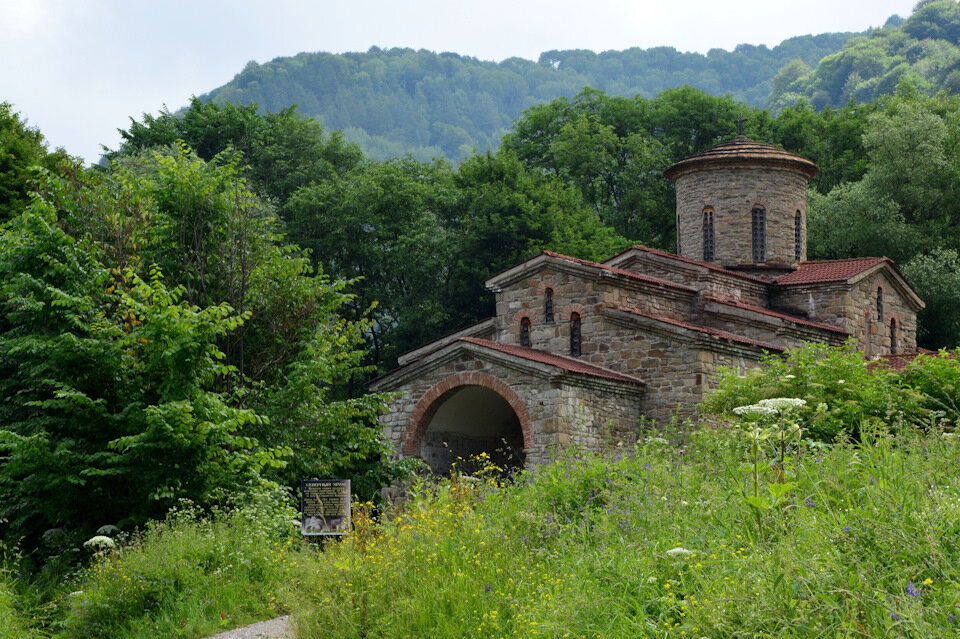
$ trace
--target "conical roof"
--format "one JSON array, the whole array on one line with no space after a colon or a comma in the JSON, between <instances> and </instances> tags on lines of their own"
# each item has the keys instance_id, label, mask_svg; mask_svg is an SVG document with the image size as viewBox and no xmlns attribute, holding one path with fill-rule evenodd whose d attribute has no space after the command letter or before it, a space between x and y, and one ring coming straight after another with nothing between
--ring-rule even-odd
<instances>
[{"instance_id":1,"label":"conical roof","mask_svg":"<svg viewBox=\"0 0 960 639\"><path fill-rule=\"evenodd\" d=\"M806 174L809 180L819 173L819 168L814 162L789 152L780 147L755 141L739 134L732 140L715 145L702 152L677 162L664 171L664 176L673 181L681 174L689 170L714 166L776 166L794 169Z\"/></svg>"}]
</instances>

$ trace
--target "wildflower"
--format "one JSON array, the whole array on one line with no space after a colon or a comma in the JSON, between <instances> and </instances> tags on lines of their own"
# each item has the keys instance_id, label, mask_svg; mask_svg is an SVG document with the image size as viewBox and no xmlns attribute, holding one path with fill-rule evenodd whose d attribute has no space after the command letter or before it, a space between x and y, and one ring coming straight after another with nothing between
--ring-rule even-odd
<instances>
[{"instance_id":1,"label":"wildflower","mask_svg":"<svg viewBox=\"0 0 960 639\"><path fill-rule=\"evenodd\" d=\"M890 615L891 619L895 620L899 619L899 615L895 612L891 612Z\"/></svg>"},{"instance_id":2,"label":"wildflower","mask_svg":"<svg viewBox=\"0 0 960 639\"><path fill-rule=\"evenodd\" d=\"M932 579L928 577L923 581L923 585L926 586L931 586L933 583Z\"/></svg>"},{"instance_id":3,"label":"wildflower","mask_svg":"<svg viewBox=\"0 0 960 639\"><path fill-rule=\"evenodd\" d=\"M848 533L850 532L850 528L851 527L847 526L843 528L843 532Z\"/></svg>"},{"instance_id":4,"label":"wildflower","mask_svg":"<svg viewBox=\"0 0 960 639\"><path fill-rule=\"evenodd\" d=\"M809 496L805 498L805 502L804 502L807 507L813 508L817 506L816 502Z\"/></svg>"},{"instance_id":5,"label":"wildflower","mask_svg":"<svg viewBox=\"0 0 960 639\"><path fill-rule=\"evenodd\" d=\"M772 398L770 399L764 399L759 401L757 405L771 408L779 412L786 412L797 409L806 404L805 400L797 398Z\"/></svg>"},{"instance_id":6,"label":"wildflower","mask_svg":"<svg viewBox=\"0 0 960 639\"><path fill-rule=\"evenodd\" d=\"M485 591L488 593L490 593L492 589L491 585L490 584L486 584L485 587Z\"/></svg>"},{"instance_id":7,"label":"wildflower","mask_svg":"<svg viewBox=\"0 0 960 639\"><path fill-rule=\"evenodd\" d=\"M667 555L673 557L684 557L692 555L692 551L685 549L681 547L677 547L667 551L666 552Z\"/></svg>"},{"instance_id":8,"label":"wildflower","mask_svg":"<svg viewBox=\"0 0 960 639\"><path fill-rule=\"evenodd\" d=\"M915 587L911 580L910 582L909 580L907 588L907 594L910 596L916 597L920 595L922 589Z\"/></svg>"},{"instance_id":9,"label":"wildflower","mask_svg":"<svg viewBox=\"0 0 960 639\"><path fill-rule=\"evenodd\" d=\"M949 613L947 617L948 623L952 625L956 622L956 615L952 613Z\"/></svg>"},{"instance_id":10,"label":"wildflower","mask_svg":"<svg viewBox=\"0 0 960 639\"><path fill-rule=\"evenodd\" d=\"M83 543L83 547L96 551L107 549L112 549L116 547L116 544L113 539L104 535L96 535Z\"/></svg>"},{"instance_id":11,"label":"wildflower","mask_svg":"<svg viewBox=\"0 0 960 639\"><path fill-rule=\"evenodd\" d=\"M733 408L733 413L752 421L757 421L767 417L772 417L778 412L773 408L756 404L752 404L750 405L740 406Z\"/></svg>"}]
</instances>

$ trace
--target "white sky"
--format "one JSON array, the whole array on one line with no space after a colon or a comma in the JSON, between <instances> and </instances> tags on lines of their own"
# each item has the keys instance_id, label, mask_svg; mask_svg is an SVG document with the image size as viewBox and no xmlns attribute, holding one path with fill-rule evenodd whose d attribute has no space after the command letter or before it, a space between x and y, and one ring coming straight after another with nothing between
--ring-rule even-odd
<instances>
[{"instance_id":1,"label":"white sky","mask_svg":"<svg viewBox=\"0 0 960 639\"><path fill-rule=\"evenodd\" d=\"M832 31L858 31L882 25L892 13L908 17L916 0L806 0L802 3L779 0L485 0L481 2L455 0L152 0L0 0L0 101L6 101L43 132L51 147L60 147L93 163L99 156L101 143L114 149L120 141L115 129L128 127L129 117L184 106L192 95L205 93L229 81L250 60L261 62L306 51L365 51L372 45L448 51L496 61L515 56L536 60L543 50L580 48L598 51L667 45L683 51L705 52L712 48L731 49L740 43L774 45L791 36Z\"/></svg>"}]
</instances>

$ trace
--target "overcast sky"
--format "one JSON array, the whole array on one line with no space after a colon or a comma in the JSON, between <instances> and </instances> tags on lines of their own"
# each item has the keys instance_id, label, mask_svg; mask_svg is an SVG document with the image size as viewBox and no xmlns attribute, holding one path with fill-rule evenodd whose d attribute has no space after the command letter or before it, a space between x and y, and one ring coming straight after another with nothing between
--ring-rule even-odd
<instances>
[{"instance_id":1,"label":"overcast sky","mask_svg":"<svg viewBox=\"0 0 960 639\"><path fill-rule=\"evenodd\" d=\"M858 31L882 25L890 15L908 16L916 0L806 0L802 3L779 0L587 0L323 0L311 2L299 0L188 0L0 0L0 101L6 101L42 131L52 147L61 147L92 162L98 160L101 143L113 149L118 143L117 128L127 128L129 117L184 106L191 95L203 94L229 81L250 60L261 62L306 51L364 51L373 45L449 51L495 61L515 56L536 60L542 50L582 48L596 51L667 45L683 51L705 52L712 48L731 49L740 43L775 45L791 36L832 31Z\"/></svg>"}]
</instances>

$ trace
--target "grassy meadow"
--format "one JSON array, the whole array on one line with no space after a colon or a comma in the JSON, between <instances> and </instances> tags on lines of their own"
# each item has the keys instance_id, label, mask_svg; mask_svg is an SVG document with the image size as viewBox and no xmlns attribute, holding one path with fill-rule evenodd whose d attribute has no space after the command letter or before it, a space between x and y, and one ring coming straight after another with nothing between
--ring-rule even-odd
<instances>
[{"instance_id":1,"label":"grassy meadow","mask_svg":"<svg viewBox=\"0 0 960 639\"><path fill-rule=\"evenodd\" d=\"M416 483L405 505L376 518L369 505L357 505L353 536L318 547L300 540L287 508L258 506L199 519L187 508L118 549L102 552L100 559L65 586L54 621L32 630L0 595L1 636L126 637L195 637L292 611L301 637L934 637L955 635L960 593L960 446L955 438L936 432L870 430L859 443L793 447L782 466L760 465L760 483L794 486L777 504L760 511L748 503L754 477L747 429L691 432L680 446L655 438L601 455L570 452L553 463L506 479L482 460L478 473Z\"/></svg>"}]
</instances>

